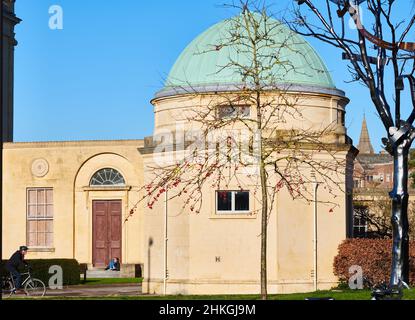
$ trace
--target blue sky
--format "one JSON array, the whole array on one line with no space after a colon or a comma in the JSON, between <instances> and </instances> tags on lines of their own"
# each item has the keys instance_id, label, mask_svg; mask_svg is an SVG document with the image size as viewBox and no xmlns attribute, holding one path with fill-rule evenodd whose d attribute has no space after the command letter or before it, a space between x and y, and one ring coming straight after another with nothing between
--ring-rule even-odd
<instances>
[{"instance_id":1,"label":"blue sky","mask_svg":"<svg viewBox=\"0 0 415 320\"><path fill-rule=\"evenodd\" d=\"M163 82L180 53L192 39L212 25L232 15L233 11L222 7L223 0L179 0L175 1L161 0L156 2L131 0L106 1L98 0L17 0L16 13L23 21L16 29L18 44L15 60L15 141L99 140L104 139L136 139L151 135L153 130L153 109L150 102L156 91L162 88ZM349 134L357 145L364 111L367 118L373 144L376 150L380 152L380 138L384 135L382 126L371 103L366 89L357 84L348 84L343 81L350 79L345 63L340 61L341 53L315 40L309 40L325 61L338 88L345 90L351 101L347 109L346 124ZM48 25L50 16L48 12L51 5L59 5L63 8L64 30L51 30ZM291 0L274 0L276 11L286 8ZM403 5L396 13L403 14L407 8Z\"/></svg>"}]
</instances>

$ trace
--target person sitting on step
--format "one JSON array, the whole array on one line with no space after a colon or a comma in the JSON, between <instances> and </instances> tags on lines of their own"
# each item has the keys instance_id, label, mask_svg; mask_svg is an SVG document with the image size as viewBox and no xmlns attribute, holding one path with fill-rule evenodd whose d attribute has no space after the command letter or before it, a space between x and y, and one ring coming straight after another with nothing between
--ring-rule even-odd
<instances>
[{"instance_id":1,"label":"person sitting on step","mask_svg":"<svg viewBox=\"0 0 415 320\"><path fill-rule=\"evenodd\" d=\"M119 259L120 258L116 257L112 259L111 260L109 264L106 268L105 270L118 271L120 271L120 266Z\"/></svg>"}]
</instances>

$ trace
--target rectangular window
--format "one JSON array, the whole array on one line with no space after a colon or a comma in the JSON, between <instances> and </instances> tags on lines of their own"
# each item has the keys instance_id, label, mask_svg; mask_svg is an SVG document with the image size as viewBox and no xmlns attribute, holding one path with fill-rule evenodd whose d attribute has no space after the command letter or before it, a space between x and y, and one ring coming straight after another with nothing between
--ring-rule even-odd
<instances>
[{"instance_id":1,"label":"rectangular window","mask_svg":"<svg viewBox=\"0 0 415 320\"><path fill-rule=\"evenodd\" d=\"M365 220L361 218L356 218L355 216L354 223L354 228L353 233L355 238L363 238L367 237L367 224Z\"/></svg>"},{"instance_id":2,"label":"rectangular window","mask_svg":"<svg viewBox=\"0 0 415 320\"><path fill-rule=\"evenodd\" d=\"M219 106L218 109L218 115L219 119L227 119L242 118L246 118L250 117L250 106L244 105L240 105L242 106Z\"/></svg>"},{"instance_id":3,"label":"rectangular window","mask_svg":"<svg viewBox=\"0 0 415 320\"><path fill-rule=\"evenodd\" d=\"M363 206L358 206L354 208L353 227L353 237L356 238L366 238L368 235L368 222L366 218L369 213L368 208Z\"/></svg>"},{"instance_id":4,"label":"rectangular window","mask_svg":"<svg viewBox=\"0 0 415 320\"><path fill-rule=\"evenodd\" d=\"M53 245L53 218L54 214L53 201L53 189L49 188L31 188L27 190L27 243L29 247L51 248Z\"/></svg>"},{"instance_id":5,"label":"rectangular window","mask_svg":"<svg viewBox=\"0 0 415 320\"><path fill-rule=\"evenodd\" d=\"M345 112L343 111L338 111L338 117L337 121L339 125L340 124L344 126L345 124Z\"/></svg>"},{"instance_id":6,"label":"rectangular window","mask_svg":"<svg viewBox=\"0 0 415 320\"><path fill-rule=\"evenodd\" d=\"M250 211L249 191L216 191L217 214L248 214Z\"/></svg>"}]
</instances>

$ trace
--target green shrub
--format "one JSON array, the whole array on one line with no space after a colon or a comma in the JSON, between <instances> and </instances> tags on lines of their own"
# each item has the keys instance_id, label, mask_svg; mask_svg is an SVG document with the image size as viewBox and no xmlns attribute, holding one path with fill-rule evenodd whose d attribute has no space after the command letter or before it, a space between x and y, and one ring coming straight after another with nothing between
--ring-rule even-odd
<instances>
[{"instance_id":1,"label":"green shrub","mask_svg":"<svg viewBox=\"0 0 415 320\"><path fill-rule=\"evenodd\" d=\"M339 252L334 261L334 274L339 278L340 282L347 284L350 277L349 270L350 266L358 266L362 267L364 277L374 284L379 284L383 282L389 282L390 274L392 251L392 240L388 239L348 239L339 246ZM411 241L410 246L410 276L409 274L410 285L415 285L415 243Z\"/></svg>"},{"instance_id":2,"label":"green shrub","mask_svg":"<svg viewBox=\"0 0 415 320\"><path fill-rule=\"evenodd\" d=\"M72 259L38 259L34 260L26 260L32 268L32 276L41 280L47 285L48 285L50 277L54 275L49 273L49 268L52 266L60 266L63 271L63 285L76 285L80 283L80 268L79 264L76 260ZM1 261L1 276L8 275L9 273L5 268L6 261ZM25 272L23 268L19 271Z\"/></svg>"}]
</instances>

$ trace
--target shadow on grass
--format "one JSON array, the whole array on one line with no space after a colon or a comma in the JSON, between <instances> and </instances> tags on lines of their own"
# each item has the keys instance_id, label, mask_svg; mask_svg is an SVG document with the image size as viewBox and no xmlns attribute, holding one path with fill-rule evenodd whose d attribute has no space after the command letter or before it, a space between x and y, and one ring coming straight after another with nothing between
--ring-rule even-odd
<instances>
[{"instance_id":1,"label":"shadow on grass","mask_svg":"<svg viewBox=\"0 0 415 320\"><path fill-rule=\"evenodd\" d=\"M81 280L80 285L84 286L93 285L102 285L121 284L130 284L135 283L139 284L143 282L143 278L90 278L85 281Z\"/></svg>"}]
</instances>

